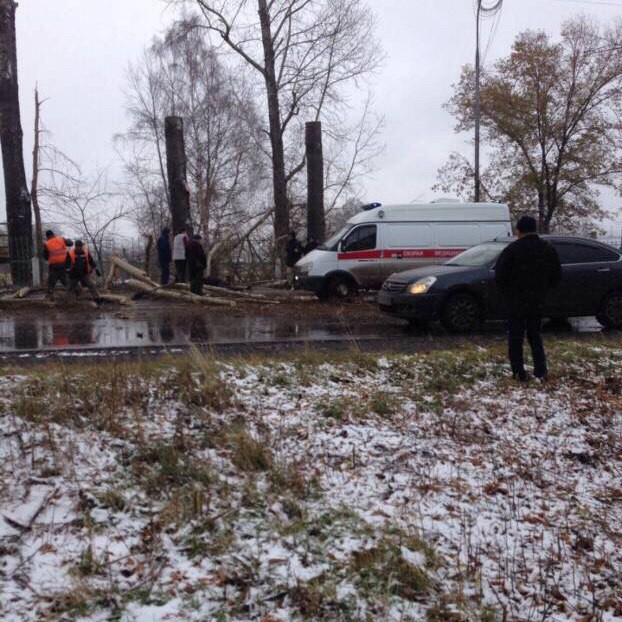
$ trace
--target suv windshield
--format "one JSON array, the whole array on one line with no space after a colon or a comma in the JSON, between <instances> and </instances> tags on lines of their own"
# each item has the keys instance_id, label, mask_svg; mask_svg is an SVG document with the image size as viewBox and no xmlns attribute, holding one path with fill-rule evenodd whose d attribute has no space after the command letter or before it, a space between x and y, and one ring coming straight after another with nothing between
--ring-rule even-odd
<instances>
[{"instance_id":1,"label":"suv windshield","mask_svg":"<svg viewBox=\"0 0 622 622\"><path fill-rule=\"evenodd\" d=\"M340 241L352 227L354 225L346 225L321 245L318 246L318 249L323 250L337 250L337 245Z\"/></svg>"},{"instance_id":2,"label":"suv windshield","mask_svg":"<svg viewBox=\"0 0 622 622\"><path fill-rule=\"evenodd\" d=\"M495 261L504 248L507 246L507 243L492 242L490 243L484 243L473 247L461 253L445 263L447 265L471 267L483 266Z\"/></svg>"}]
</instances>

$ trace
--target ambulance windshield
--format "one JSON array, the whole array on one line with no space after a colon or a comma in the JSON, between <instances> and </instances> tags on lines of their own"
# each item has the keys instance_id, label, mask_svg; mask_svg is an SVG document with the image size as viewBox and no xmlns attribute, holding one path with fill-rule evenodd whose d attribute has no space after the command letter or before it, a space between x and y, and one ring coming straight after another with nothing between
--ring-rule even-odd
<instances>
[{"instance_id":1,"label":"ambulance windshield","mask_svg":"<svg viewBox=\"0 0 622 622\"><path fill-rule=\"evenodd\" d=\"M318 246L318 249L322 250L333 251L337 251L337 246L340 241L347 233L351 229L353 225L348 224L332 236L323 244Z\"/></svg>"}]
</instances>

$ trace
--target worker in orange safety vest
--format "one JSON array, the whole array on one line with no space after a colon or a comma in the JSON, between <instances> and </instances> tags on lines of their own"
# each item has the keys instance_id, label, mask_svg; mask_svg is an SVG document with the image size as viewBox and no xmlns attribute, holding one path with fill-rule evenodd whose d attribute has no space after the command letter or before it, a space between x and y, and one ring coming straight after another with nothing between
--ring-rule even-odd
<instances>
[{"instance_id":1,"label":"worker in orange safety vest","mask_svg":"<svg viewBox=\"0 0 622 622\"><path fill-rule=\"evenodd\" d=\"M102 276L92 256L86 248L81 240L76 240L74 248L70 249L66 255L65 268L69 277L69 294L75 294L76 300L81 286L86 287L90 292L93 299L98 303L101 299L89 275L94 271L98 276Z\"/></svg>"},{"instance_id":2,"label":"worker in orange safety vest","mask_svg":"<svg viewBox=\"0 0 622 622\"><path fill-rule=\"evenodd\" d=\"M68 286L68 278L65 266L65 260L67 255L68 247L72 243L61 236L56 236L52 230L46 230L46 239L43 245L43 257L48 263L48 281L47 286L48 292L48 297L53 298L53 293L57 282L60 281L67 290Z\"/></svg>"}]
</instances>

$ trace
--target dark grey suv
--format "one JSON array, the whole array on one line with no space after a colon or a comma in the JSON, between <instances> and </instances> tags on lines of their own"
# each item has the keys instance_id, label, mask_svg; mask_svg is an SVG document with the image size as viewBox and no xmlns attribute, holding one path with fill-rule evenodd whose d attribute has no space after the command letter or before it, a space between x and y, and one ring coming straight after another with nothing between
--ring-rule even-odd
<instances>
[{"instance_id":1,"label":"dark grey suv","mask_svg":"<svg viewBox=\"0 0 622 622\"><path fill-rule=\"evenodd\" d=\"M496 261L500 253L512 240L504 239L484 243L466 250L443 265L420 268L393 274L384 283L378 295L378 303L382 311L407 320L416 326L437 319L451 332L469 331L486 319L501 319L504 315L502 300L495 284L494 271ZM586 316L594 316L606 328L622 328L622 254L614 248L593 240L573 237L543 236L556 248L562 264L562 281L548 294L543 315L550 318L562 318Z\"/></svg>"}]
</instances>

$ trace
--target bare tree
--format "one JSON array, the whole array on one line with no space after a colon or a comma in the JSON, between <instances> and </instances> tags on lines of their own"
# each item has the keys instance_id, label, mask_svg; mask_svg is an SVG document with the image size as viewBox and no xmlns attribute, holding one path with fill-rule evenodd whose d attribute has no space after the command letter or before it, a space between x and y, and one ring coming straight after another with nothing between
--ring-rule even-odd
<instances>
[{"instance_id":1,"label":"bare tree","mask_svg":"<svg viewBox=\"0 0 622 622\"><path fill-rule=\"evenodd\" d=\"M0 140L2 152L4 175L12 279L14 283L22 285L30 283L32 278L31 260L32 256L32 223L31 200L26 181L23 152L23 134L20 116L17 63L15 18L17 4L14 0L0 0Z\"/></svg>"},{"instance_id":2,"label":"bare tree","mask_svg":"<svg viewBox=\"0 0 622 622\"><path fill-rule=\"evenodd\" d=\"M137 213L140 223L162 223L162 207L169 199L165 158L164 118L172 113L184 119L188 176L193 224L210 243L215 243L226 229L245 218L256 204L263 205L265 201L257 191L267 173L262 155L257 151L259 125L253 101L243 82L220 62L215 51L206 44L201 32L195 30L180 32L173 28L162 38L158 38L145 52L140 62L129 68L128 109L131 119L131 126L128 132L118 138L119 150L122 154L138 208Z\"/></svg>"},{"instance_id":3,"label":"bare tree","mask_svg":"<svg viewBox=\"0 0 622 622\"><path fill-rule=\"evenodd\" d=\"M108 236L110 236L118 222L128 217L129 211L122 199L121 195L110 188L105 169L98 170L91 178L84 176L80 168L72 161L61 155L62 165L55 164L53 168L48 169L48 183L39 187L40 198L45 204L46 213L67 225L75 234L83 237L94 253L100 266L104 264L104 247Z\"/></svg>"},{"instance_id":4,"label":"bare tree","mask_svg":"<svg viewBox=\"0 0 622 622\"><path fill-rule=\"evenodd\" d=\"M187 28L203 28L215 36L260 79L266 102L267 133L270 144L268 153L271 161L274 208L274 234L277 244L284 242L290 226L290 199L287 186L304 167L303 138L303 121L321 120L327 128L327 117L335 116L344 100L344 88L356 83L375 69L381 58L373 35L374 19L362 0L227 0L178 0L193 5L200 11L200 16L186 21Z\"/></svg>"}]
</instances>

